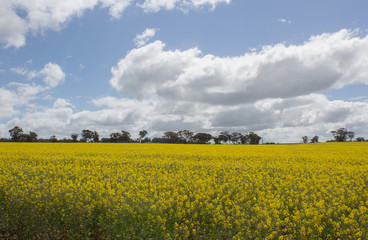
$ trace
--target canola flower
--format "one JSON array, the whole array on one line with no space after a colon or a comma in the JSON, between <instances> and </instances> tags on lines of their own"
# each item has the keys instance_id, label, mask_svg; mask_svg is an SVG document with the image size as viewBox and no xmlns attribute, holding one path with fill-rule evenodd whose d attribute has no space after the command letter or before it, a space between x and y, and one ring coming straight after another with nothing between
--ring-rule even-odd
<instances>
[{"instance_id":1,"label":"canola flower","mask_svg":"<svg viewBox=\"0 0 368 240\"><path fill-rule=\"evenodd\" d=\"M368 239L368 143L346 143L244 146L240 145L111 144L92 143L0 143L0 239Z\"/></svg>"}]
</instances>

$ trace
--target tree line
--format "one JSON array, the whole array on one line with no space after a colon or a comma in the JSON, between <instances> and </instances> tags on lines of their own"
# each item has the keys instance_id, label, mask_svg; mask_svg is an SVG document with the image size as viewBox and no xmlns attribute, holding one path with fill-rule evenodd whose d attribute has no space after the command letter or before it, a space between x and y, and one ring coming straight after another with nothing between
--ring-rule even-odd
<instances>
[{"instance_id":1,"label":"tree line","mask_svg":"<svg viewBox=\"0 0 368 240\"><path fill-rule=\"evenodd\" d=\"M345 128L339 128L339 129L331 131L331 135L332 134L334 139L326 141L329 142L345 142L349 139L352 142L355 136L355 132L349 131ZM318 143L318 141L319 137L317 135L310 139L310 143ZM363 142L368 141L368 138L366 141L364 137L358 137L354 140L357 142ZM303 136L302 138L302 142L304 143L308 143L308 138L307 136Z\"/></svg>"},{"instance_id":2,"label":"tree line","mask_svg":"<svg viewBox=\"0 0 368 240\"><path fill-rule=\"evenodd\" d=\"M197 133L187 130L182 130L177 132L171 131L165 132L163 136L151 138L147 137L148 133L147 130L143 130L139 131L139 136L137 139L133 139L128 131L123 130L119 132L115 132L111 133L109 138L100 138L98 131L92 131L88 129L82 130L81 134L76 133L72 133L70 138L57 139L55 135L53 135L48 139L39 139L37 133L30 131L29 133L25 133L21 127L15 126L14 128L9 130L10 139L1 139L1 141L24 142L92 142L115 143L130 143L134 142L139 143L165 143L188 144L207 144L211 143L220 144L259 144L262 138L255 133L251 132L244 134L237 132L231 133L227 131L222 131L217 136L213 136L210 134L201 132Z\"/></svg>"}]
</instances>

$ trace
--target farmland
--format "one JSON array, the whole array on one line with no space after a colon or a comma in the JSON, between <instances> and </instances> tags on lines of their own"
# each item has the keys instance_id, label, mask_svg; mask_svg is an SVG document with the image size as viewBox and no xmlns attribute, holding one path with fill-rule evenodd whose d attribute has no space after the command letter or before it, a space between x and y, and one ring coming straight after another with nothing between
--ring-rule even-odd
<instances>
[{"instance_id":1,"label":"farmland","mask_svg":"<svg viewBox=\"0 0 368 240\"><path fill-rule=\"evenodd\" d=\"M280 145L202 145L148 144L61 143L0 143L0 239L7 239L258 239L368 239L368 143L335 143Z\"/></svg>"}]
</instances>

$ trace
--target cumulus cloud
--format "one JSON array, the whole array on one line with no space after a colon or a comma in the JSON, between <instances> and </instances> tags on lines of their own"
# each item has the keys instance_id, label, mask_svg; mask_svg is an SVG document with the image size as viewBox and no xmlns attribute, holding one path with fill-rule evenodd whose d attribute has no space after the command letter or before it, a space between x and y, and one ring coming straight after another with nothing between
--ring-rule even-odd
<instances>
[{"instance_id":1,"label":"cumulus cloud","mask_svg":"<svg viewBox=\"0 0 368 240\"><path fill-rule=\"evenodd\" d=\"M59 65L54 63L49 63L44 66L44 67L39 73L43 78L43 80L46 84L48 86L52 88L53 88L64 82L65 78L65 73L64 73Z\"/></svg>"},{"instance_id":2,"label":"cumulus cloud","mask_svg":"<svg viewBox=\"0 0 368 240\"><path fill-rule=\"evenodd\" d=\"M145 11L151 11L155 12L164 9L168 10L177 8L182 9L196 8L209 5L213 9L220 3L230 3L230 0L158 0L146 0L142 1L126 0L65 0L61 1L53 0L2 0L0 3L0 43L5 47L20 47L25 45L27 33L31 33L35 34L42 33L48 30L58 31L65 27L72 18L82 16L86 10L91 10L98 6L109 9L109 14L114 18L119 18L125 10L128 7L134 3Z\"/></svg>"},{"instance_id":3,"label":"cumulus cloud","mask_svg":"<svg viewBox=\"0 0 368 240\"><path fill-rule=\"evenodd\" d=\"M33 81L25 83L19 82L12 82L8 83L6 87L0 88L0 119L11 117L19 112L15 109L18 107L29 105L30 102L38 98L39 94L57 86L62 83L65 79L65 74L62 70L60 66L54 63L47 63L40 71L34 70L29 70L23 67L20 67L9 69L13 72L26 77L29 80L33 80L36 78L40 78L45 83L42 85L37 83ZM61 105L61 100L59 100L58 105Z\"/></svg>"},{"instance_id":4,"label":"cumulus cloud","mask_svg":"<svg viewBox=\"0 0 368 240\"><path fill-rule=\"evenodd\" d=\"M134 40L136 47L140 47L146 44L151 38L155 36L155 34L158 29L152 28L147 28L143 33L139 34L137 34Z\"/></svg>"},{"instance_id":5,"label":"cumulus cloud","mask_svg":"<svg viewBox=\"0 0 368 240\"><path fill-rule=\"evenodd\" d=\"M184 50L166 50L163 42L157 41L132 50L112 68L112 77L109 83L124 95L141 99L146 97L176 101L204 103L212 105L236 105L253 102L268 98L286 98L304 95L328 89L341 87L354 83L361 83L368 84L368 36L358 37L354 32L347 30L342 30L336 33L314 36L301 45L291 45L279 44L272 46L265 46L260 51L248 53L237 57L219 57L211 55L203 55L199 49L195 48Z\"/></svg>"}]
</instances>

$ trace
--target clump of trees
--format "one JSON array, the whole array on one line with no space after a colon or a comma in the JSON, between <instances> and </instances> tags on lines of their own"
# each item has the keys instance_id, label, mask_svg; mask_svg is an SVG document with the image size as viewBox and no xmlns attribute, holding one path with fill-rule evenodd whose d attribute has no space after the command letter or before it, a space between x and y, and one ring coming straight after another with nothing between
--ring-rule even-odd
<instances>
[{"instance_id":1,"label":"clump of trees","mask_svg":"<svg viewBox=\"0 0 368 240\"><path fill-rule=\"evenodd\" d=\"M310 139L310 143L318 143L319 136L316 135ZM308 137L307 136L303 136L302 138L302 142L304 143L308 143Z\"/></svg>"},{"instance_id":2,"label":"clump of trees","mask_svg":"<svg viewBox=\"0 0 368 240\"><path fill-rule=\"evenodd\" d=\"M17 126L10 130L9 129L9 133L12 141L17 142L36 142L38 137L38 135L34 132L31 131L27 134L23 132L23 129Z\"/></svg>"},{"instance_id":3,"label":"clump of trees","mask_svg":"<svg viewBox=\"0 0 368 240\"><path fill-rule=\"evenodd\" d=\"M127 131L123 130L120 132L114 132L109 135L110 137L101 139L97 131L93 131L88 129L82 130L80 140L78 140L79 134L73 132L70 139L63 138L65 139L58 140L54 134L48 139L37 139L38 135L32 131L28 134L24 134L23 129L17 126L9 131L11 138L10 140L16 142L93 142L118 143L140 142L138 143L165 143L188 144L207 144L211 143L220 144L258 144L262 138L252 131L247 134L243 134L238 132L229 133L228 131L222 131L218 136L213 136L210 134L201 132L197 133L187 130L182 130L177 132L171 131L165 132L163 136L151 139L147 137L148 133L147 130L143 130L139 131L139 138L135 139L132 139L131 134Z\"/></svg>"},{"instance_id":4,"label":"clump of trees","mask_svg":"<svg viewBox=\"0 0 368 240\"><path fill-rule=\"evenodd\" d=\"M334 141L339 142L344 142L349 138L351 142L355 135L355 133L351 131L349 131L345 128L340 128L335 131L331 131L332 134L334 138Z\"/></svg>"}]
</instances>

